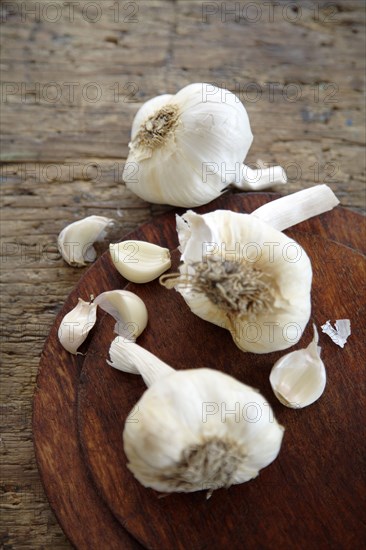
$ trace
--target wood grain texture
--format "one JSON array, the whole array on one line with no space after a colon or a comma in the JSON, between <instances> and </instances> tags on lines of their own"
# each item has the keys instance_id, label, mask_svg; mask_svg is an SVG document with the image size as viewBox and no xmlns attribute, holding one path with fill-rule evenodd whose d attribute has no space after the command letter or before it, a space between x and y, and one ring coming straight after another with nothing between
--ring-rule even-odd
<instances>
[{"instance_id":1,"label":"wood grain texture","mask_svg":"<svg viewBox=\"0 0 366 550\"><path fill-rule=\"evenodd\" d=\"M257 2L262 14L256 23L253 11L238 20L222 11L219 1L217 13L203 19L203 2L182 0L150 0L133 2L138 8L137 22L132 22L128 2L118 0L119 14L110 8L116 2L96 1L103 13L99 21L92 23L93 13L82 17L87 0L75 4L75 13L72 19L63 0L15 1L0 2L2 23L1 40L2 95L1 106L2 215L1 220L2 313L1 418L1 519L0 544L9 549L70 548L47 503L36 468L31 433L32 400L41 349L57 314L84 271L63 264L55 245L57 235L66 224L90 214L109 215L117 219L119 238L168 208L146 204L126 190L121 178L133 116L142 102L156 94L175 91L193 81L215 82L236 92L246 105L256 139L246 161L254 164L258 158L287 166L289 175L288 192L326 180L345 206L361 211L365 208L363 149L364 1L347 0L302 3L301 12L279 0L272 20L265 2ZM86 85L95 82L103 92L99 101L90 101L82 95ZM48 4L62 6L60 19L52 7L45 13ZM351 244L354 230L351 223L347 230ZM74 98L69 93L68 83L73 84ZM43 12L31 14L35 4ZM56 90L61 89L61 98L54 100ZM227 11L238 3L227 1ZM59 88L47 87L54 82Z\"/></svg>"},{"instance_id":2,"label":"wood grain texture","mask_svg":"<svg viewBox=\"0 0 366 550\"><path fill-rule=\"evenodd\" d=\"M246 523L252 509L256 509L257 532L244 523L247 547L254 548L260 541L268 549L273 538L278 545L295 542L288 532L284 519L290 514L296 524L302 519L297 534L301 538L296 548L306 548L309 540L323 546L326 541L322 525L334 520L334 515L339 515L339 526L330 539L333 543L356 544L360 535L358 505L351 506L351 495L361 495L360 481L361 477L360 453L344 454L362 423L361 372L353 359L359 355L363 339L358 290L360 281L363 257L351 249L314 234L320 229L332 228L332 237L348 242L347 230L343 233L342 227L354 226L355 248L362 248L362 217L338 207L331 212L299 225L291 232L310 254L314 269L313 300L313 319L318 325L332 314L338 317L351 316L353 324L354 345L341 350L323 335L322 343L325 365L332 364L326 393L320 402L308 410L288 411L275 401L268 383L269 368L281 353L258 356L242 353L234 347L227 332L207 324L190 314L177 294L163 290L156 282L145 285L127 285L146 301L150 314L149 327L138 341L178 368L196 367L204 343L206 366L228 370L236 377L259 388L287 430L283 452L275 463L263 472L255 482L217 493L209 508L202 494L172 496L161 500L135 482L126 469L121 437L125 418L144 390L142 381L138 377L123 375L105 365L109 343L113 337L113 320L104 314L83 348L87 355L77 357L78 368L82 368L78 394L78 420L74 362L57 341L56 330L65 312L73 307L79 296L85 298L108 289L124 287L127 283L112 266L109 254L104 254L89 270L69 297L57 319L42 356L34 409L34 435L40 469L52 506L69 537L81 547L99 548L98 528L91 533L81 528L86 493L95 487L119 522L149 548L185 548L189 543L192 548L227 547L229 534L232 545L239 544L234 526L239 522L234 512L241 511ZM131 237L175 248L177 244L173 211L138 229ZM210 207L250 212L273 197L263 194L225 195ZM260 524L275 504L271 500L274 487L278 498L284 499L277 513L266 529ZM103 536L113 539L115 528L113 523L103 522ZM95 519L102 501L89 501L88 514ZM78 423L84 456L74 451ZM322 510L322 521L313 518L316 505ZM334 446L339 445L339 437L349 445L339 448L333 457ZM294 508L299 492L304 495L296 513ZM309 341L313 334L308 326L303 339ZM339 301L339 286L345 288L343 301ZM343 418L344 407L356 414ZM348 390L339 397L339 390L346 382ZM324 302L324 288L329 284L330 289ZM224 528L218 533L215 528L217 521ZM53 455L57 455L57 469L52 462ZM88 464L91 477L84 476ZM319 451L319 441L324 442L324 448ZM51 407L53 414L42 414ZM334 502L334 490L340 499ZM354 527L349 533L346 523ZM65 489L65 476L70 481ZM337 467L335 456L343 468ZM209 205L199 211L210 210ZM324 429L332 423L331 430Z\"/></svg>"},{"instance_id":3,"label":"wood grain texture","mask_svg":"<svg viewBox=\"0 0 366 550\"><path fill-rule=\"evenodd\" d=\"M229 333L192 316L181 297L174 292L169 293L156 281L147 285L130 284L125 288L136 293L144 300L149 312L149 327L137 341L176 369L207 367L231 374L239 380L259 389L262 395L255 405L257 415L269 414L267 404L272 407L278 420L285 428L285 437L279 458L251 482L215 492L207 503L205 492L188 495L171 495L161 499L158 494L141 486L127 469L122 439L124 421L139 422L139 414L135 406L145 389L142 378L124 374L110 368L106 363L109 346L114 337L112 320L103 318L95 333L82 369L79 391L79 427L82 446L95 483L107 504L122 525L149 549L181 549L228 548L239 549L243 547L243 532L247 549L289 547L304 550L310 547L360 547L366 533L363 523L366 514L360 504L364 500L363 469L359 428L366 418L359 404L363 402L363 375L358 365L366 335L362 329L364 310L359 309L359 291L365 272L365 259L347 248L315 236L307 236L289 232L311 256L314 273L312 321L319 327L327 317L352 318L353 338L345 350L337 349L327 335L321 335L322 357L327 367L328 379L326 391L321 400L310 408L299 411L285 409L275 398L269 386L269 372L274 363L284 352L260 355L244 354L234 346ZM301 348L313 338L311 323L295 349ZM178 266L179 254L175 254L174 269ZM112 275L111 286L115 287L115 279ZM294 524L289 530L289 517Z\"/></svg>"}]
</instances>

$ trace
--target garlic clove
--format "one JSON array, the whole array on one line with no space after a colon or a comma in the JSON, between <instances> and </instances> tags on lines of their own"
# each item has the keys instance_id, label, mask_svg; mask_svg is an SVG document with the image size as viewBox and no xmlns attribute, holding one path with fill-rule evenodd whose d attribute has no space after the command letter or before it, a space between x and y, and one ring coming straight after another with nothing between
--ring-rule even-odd
<instances>
[{"instance_id":1,"label":"garlic clove","mask_svg":"<svg viewBox=\"0 0 366 550\"><path fill-rule=\"evenodd\" d=\"M326 385L326 373L324 364L320 357L320 347L318 347L318 333L314 324L314 338L307 348L292 352L284 356L275 363L271 371L270 378L270 383L276 396L282 404L290 408L302 408L310 405L316 401L323 393Z\"/></svg>"},{"instance_id":2,"label":"garlic clove","mask_svg":"<svg viewBox=\"0 0 366 550\"><path fill-rule=\"evenodd\" d=\"M94 242L101 241L105 238L108 227L111 227L115 222L111 219L105 217L93 215L77 221L69 225L62 230L58 237L58 248L64 260L69 264L73 266L80 267L84 266L88 263L92 263L96 258L96 252L93 246Z\"/></svg>"},{"instance_id":3,"label":"garlic clove","mask_svg":"<svg viewBox=\"0 0 366 550\"><path fill-rule=\"evenodd\" d=\"M146 328L148 320L148 313L144 302L135 294L129 291L123 290L114 290L101 293L93 302L117 320L114 329L115 333L129 340L135 340L143 331Z\"/></svg>"},{"instance_id":4,"label":"garlic clove","mask_svg":"<svg viewBox=\"0 0 366 550\"><path fill-rule=\"evenodd\" d=\"M77 354L77 350L85 340L96 321L96 316L97 304L90 302L86 302L79 297L78 303L62 320L58 330L58 338L63 347L72 354Z\"/></svg>"},{"instance_id":5,"label":"garlic clove","mask_svg":"<svg viewBox=\"0 0 366 550\"><path fill-rule=\"evenodd\" d=\"M128 280L137 283L146 283L155 279L171 267L170 253L168 249L159 246L145 241L136 241L130 240L110 245L110 253L114 264L119 273Z\"/></svg>"}]
</instances>

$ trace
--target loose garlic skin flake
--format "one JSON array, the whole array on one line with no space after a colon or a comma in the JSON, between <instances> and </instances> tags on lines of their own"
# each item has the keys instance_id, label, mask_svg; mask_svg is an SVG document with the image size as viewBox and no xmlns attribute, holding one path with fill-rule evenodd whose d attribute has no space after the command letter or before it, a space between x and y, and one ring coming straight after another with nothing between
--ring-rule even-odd
<instances>
[{"instance_id":1,"label":"loose garlic skin flake","mask_svg":"<svg viewBox=\"0 0 366 550\"><path fill-rule=\"evenodd\" d=\"M171 267L170 250L148 242L131 240L110 245L110 252L112 260L116 268L123 277L132 282L139 283L146 283L155 279Z\"/></svg>"},{"instance_id":2,"label":"loose garlic skin flake","mask_svg":"<svg viewBox=\"0 0 366 550\"><path fill-rule=\"evenodd\" d=\"M112 226L115 222L111 219L105 217L93 215L77 221L64 228L59 235L58 240L58 248L64 260L71 266L82 267L95 261L96 257L96 252L93 246L95 242L103 240L106 236L107 228Z\"/></svg>"},{"instance_id":3,"label":"loose garlic skin flake","mask_svg":"<svg viewBox=\"0 0 366 550\"><path fill-rule=\"evenodd\" d=\"M277 183L286 183L286 178L283 169L278 167L254 170L242 164L252 143L253 138L247 113L239 98L229 91L204 83L196 83L186 86L174 95L165 94L154 98L145 103L137 113L132 125L130 152L124 169L123 178L128 188L140 197L149 202L185 207L193 207L208 203L222 194L226 187L232 184L242 189L263 189Z\"/></svg>"},{"instance_id":4,"label":"loose garlic skin flake","mask_svg":"<svg viewBox=\"0 0 366 550\"><path fill-rule=\"evenodd\" d=\"M271 370L270 379L270 383L276 396L282 404L290 408L302 408L310 405L320 398L324 391L326 383L326 373L324 364L320 357L320 352L321 348L318 345L318 333L314 324L314 338L307 348L294 351L286 355L277 361Z\"/></svg>"},{"instance_id":5,"label":"loose garlic skin flake","mask_svg":"<svg viewBox=\"0 0 366 550\"><path fill-rule=\"evenodd\" d=\"M147 327L148 315L147 309L143 301L135 294L129 291L123 290L112 290L100 294L93 302L113 317L116 321L114 329L115 333L128 339L135 340L143 331Z\"/></svg>"},{"instance_id":6,"label":"loose garlic skin flake","mask_svg":"<svg viewBox=\"0 0 366 550\"><path fill-rule=\"evenodd\" d=\"M205 368L176 371L136 344L120 344L117 338L111 345L110 353L113 367L123 371L142 375L148 387L135 408L137 422L126 422L123 435L124 446L129 468L137 480L143 485L162 492L190 492L208 490L208 497L216 489L246 482L256 477L261 469L273 462L279 453L283 436L283 429L277 422L264 398L255 390L220 372ZM250 407L255 407L255 422L251 416Z\"/></svg>"},{"instance_id":7,"label":"loose garlic skin flake","mask_svg":"<svg viewBox=\"0 0 366 550\"><path fill-rule=\"evenodd\" d=\"M85 340L96 321L96 315L97 305L91 302L87 302L79 298L78 303L62 320L58 330L58 337L60 342L65 349L71 353L76 355L78 349Z\"/></svg>"},{"instance_id":8,"label":"loose garlic skin flake","mask_svg":"<svg viewBox=\"0 0 366 550\"><path fill-rule=\"evenodd\" d=\"M264 353L286 349L298 342L309 320L311 309L310 297L312 277L312 270L310 260L304 250L292 239L251 215L222 210L200 215L190 211L176 219L182 262L178 276L165 275L159 280L169 288L176 287L194 314L205 320L229 330L237 346L244 351Z\"/></svg>"}]
</instances>

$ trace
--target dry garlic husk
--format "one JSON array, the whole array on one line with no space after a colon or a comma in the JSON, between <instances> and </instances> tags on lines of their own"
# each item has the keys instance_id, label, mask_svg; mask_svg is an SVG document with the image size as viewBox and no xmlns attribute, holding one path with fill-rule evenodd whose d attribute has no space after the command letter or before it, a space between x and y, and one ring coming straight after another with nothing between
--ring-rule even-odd
<instances>
[{"instance_id":1,"label":"dry garlic husk","mask_svg":"<svg viewBox=\"0 0 366 550\"><path fill-rule=\"evenodd\" d=\"M143 300L135 294L129 291L123 290L113 290L102 293L94 300L94 304L98 305L102 309L115 318L116 322L114 329L115 333L128 339L136 339L143 331L146 328L148 320L148 313Z\"/></svg>"},{"instance_id":2,"label":"dry garlic husk","mask_svg":"<svg viewBox=\"0 0 366 550\"><path fill-rule=\"evenodd\" d=\"M62 320L58 330L58 338L63 347L72 354L77 354L77 350L85 340L96 321L96 315L97 305L91 302L87 302L79 298L78 303Z\"/></svg>"},{"instance_id":3,"label":"dry garlic husk","mask_svg":"<svg viewBox=\"0 0 366 550\"><path fill-rule=\"evenodd\" d=\"M167 94L153 98L144 104L137 113L132 125L130 151L123 174L127 187L140 197L152 203L163 203L184 207L191 207L205 204L221 195L225 188L231 184L243 189L257 190L269 187L276 183L286 183L286 177L281 167L264 168L263 164L257 171L245 166L243 162L252 143L253 138L247 113L239 98L229 91L204 83L195 83L187 86L174 95Z\"/></svg>"},{"instance_id":4,"label":"dry garlic husk","mask_svg":"<svg viewBox=\"0 0 366 550\"><path fill-rule=\"evenodd\" d=\"M208 496L216 489L242 483L256 477L261 469L269 465L279 455L284 429L277 423L268 404L258 392L223 373L206 368L176 371L149 352L134 343L121 343L117 337L110 348L111 365L119 370L142 375L148 387L134 409L133 419L127 418L123 435L125 452L128 460L128 467L142 485L164 492L189 492L208 490Z\"/></svg>"},{"instance_id":5,"label":"dry garlic husk","mask_svg":"<svg viewBox=\"0 0 366 550\"><path fill-rule=\"evenodd\" d=\"M321 326L322 332L328 335L332 340L335 344L343 348L346 343L348 338L351 334L351 324L349 319L343 319L339 320L336 320L334 329L329 319L325 324Z\"/></svg>"},{"instance_id":6,"label":"dry garlic husk","mask_svg":"<svg viewBox=\"0 0 366 550\"><path fill-rule=\"evenodd\" d=\"M107 233L107 229L114 224L114 220L105 217L93 215L77 221L64 228L59 235L58 240L58 248L64 260L69 264L73 266L80 267L92 262L96 259L96 252L93 246L95 242L103 240Z\"/></svg>"},{"instance_id":7,"label":"dry garlic husk","mask_svg":"<svg viewBox=\"0 0 366 550\"><path fill-rule=\"evenodd\" d=\"M110 252L113 263L120 274L128 280L137 283L146 283L155 279L171 267L171 260L169 250L158 245L143 241L129 240L110 245Z\"/></svg>"},{"instance_id":8,"label":"dry garlic husk","mask_svg":"<svg viewBox=\"0 0 366 550\"><path fill-rule=\"evenodd\" d=\"M177 228L182 262L179 274L162 276L160 280L168 288L176 287L192 311L201 318L229 330L237 346L244 351L264 353L286 349L298 342L310 317L311 305L310 298L312 271L310 260L299 244L260 219L260 209L250 215L221 210L201 215L189 211L177 219ZM286 197L270 202L264 212L269 221L271 208L274 222L286 228L286 216L294 224L292 209L296 210L298 219L302 221L304 213L300 205L305 201L303 191L292 195L291 201ZM332 192L324 192L324 186L318 186L318 191L311 191L312 201L306 201L306 214L309 218L313 208L316 213L332 208L338 201ZM326 194L324 202L320 208L318 201Z\"/></svg>"},{"instance_id":9,"label":"dry garlic husk","mask_svg":"<svg viewBox=\"0 0 366 550\"><path fill-rule=\"evenodd\" d=\"M314 338L307 348L291 352L280 359L275 363L271 371L270 378L270 383L276 396L282 404L290 408L302 408L310 405L316 401L323 393L326 385L326 373L324 364L320 357L320 353L321 349L318 345L318 334L315 325L313 325L314 333Z\"/></svg>"}]
</instances>

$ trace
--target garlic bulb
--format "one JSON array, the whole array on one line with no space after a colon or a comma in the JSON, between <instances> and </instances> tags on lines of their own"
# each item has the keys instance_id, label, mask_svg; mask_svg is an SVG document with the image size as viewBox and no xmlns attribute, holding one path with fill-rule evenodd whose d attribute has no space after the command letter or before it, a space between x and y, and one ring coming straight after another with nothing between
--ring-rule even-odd
<instances>
[{"instance_id":1,"label":"garlic bulb","mask_svg":"<svg viewBox=\"0 0 366 550\"><path fill-rule=\"evenodd\" d=\"M324 364L320 357L320 347L318 347L318 335L315 324L313 325L314 333L314 338L307 348L291 352L280 359L275 363L271 371L270 378L270 383L275 394L281 403L290 408L302 408L312 404L321 396L324 391L326 383L326 373Z\"/></svg>"},{"instance_id":2,"label":"garlic bulb","mask_svg":"<svg viewBox=\"0 0 366 550\"><path fill-rule=\"evenodd\" d=\"M299 340L309 319L311 309L310 296L312 276L311 263L306 253L295 241L253 216L229 211L218 210L201 216L190 211L178 219L178 235L182 250L180 274L162 276L160 281L169 288L176 287L194 314L230 331L236 345L242 350L257 353L265 353L288 348ZM295 250L296 257L291 257Z\"/></svg>"},{"instance_id":3,"label":"garlic bulb","mask_svg":"<svg viewBox=\"0 0 366 550\"><path fill-rule=\"evenodd\" d=\"M72 354L77 354L77 350L85 340L96 321L96 315L97 305L91 302L87 302L79 298L78 303L62 320L58 330L58 338L63 347Z\"/></svg>"},{"instance_id":4,"label":"garlic bulb","mask_svg":"<svg viewBox=\"0 0 366 550\"><path fill-rule=\"evenodd\" d=\"M146 328L148 320L148 313L144 302L135 294L129 291L123 290L113 290L102 293L94 300L94 304L98 305L102 309L115 318L116 322L114 329L115 333L128 339L136 339L143 331Z\"/></svg>"},{"instance_id":5,"label":"garlic bulb","mask_svg":"<svg viewBox=\"0 0 366 550\"><path fill-rule=\"evenodd\" d=\"M227 186L233 184L242 189L258 190L271 186L276 183L286 183L286 177L281 167L263 168L263 164L258 170L253 170L242 164L252 143L253 138L247 113L239 98L229 91L204 83L196 83L186 86L174 95L165 94L154 98L145 103L137 113L132 125L130 151L123 174L123 178L128 188L142 198L153 203L165 203L176 206L191 207L205 204L221 195Z\"/></svg>"},{"instance_id":6,"label":"garlic bulb","mask_svg":"<svg viewBox=\"0 0 366 550\"><path fill-rule=\"evenodd\" d=\"M137 283L146 283L151 281L158 277L171 267L170 250L148 242L142 241L130 240L110 245L110 252L113 263L120 274L128 280Z\"/></svg>"},{"instance_id":7,"label":"garlic bulb","mask_svg":"<svg viewBox=\"0 0 366 550\"><path fill-rule=\"evenodd\" d=\"M177 288L192 311L198 316L230 331L237 346L244 351L264 353L286 349L298 342L310 317L311 305L310 298L312 271L310 260L299 244L258 217L259 209L250 215L221 210L201 215L189 211L181 217L177 216L177 227L182 263L179 274L168 274L160 278L161 283L168 288ZM264 211L268 221L272 210L274 222L286 228L286 217L296 223L292 210L297 211L297 219L304 219L301 204L305 203L307 216L311 215L312 209L317 212L327 210L338 203L332 191L324 192L323 186L318 186L318 191L311 191L311 201L305 200L303 191L293 194L290 202L288 196L271 202ZM318 204L321 197L325 203Z\"/></svg>"},{"instance_id":8,"label":"garlic bulb","mask_svg":"<svg viewBox=\"0 0 366 550\"><path fill-rule=\"evenodd\" d=\"M128 467L142 485L164 492L188 492L207 490L210 497L213 490L245 482L256 477L261 469L269 465L278 456L283 436L283 428L277 423L268 404L258 392L223 373L206 368L176 371L139 346L133 343L121 344L116 338L110 347L111 365L119 370L142 375L148 387L136 407L133 421L126 420L123 436L125 453L128 459Z\"/></svg>"},{"instance_id":9,"label":"garlic bulb","mask_svg":"<svg viewBox=\"0 0 366 550\"><path fill-rule=\"evenodd\" d=\"M58 240L58 248L64 260L69 264L73 266L80 267L92 262L96 259L96 252L93 246L94 242L101 241L105 238L107 232L107 228L114 224L114 220L105 217L93 215L77 221L64 228L59 235Z\"/></svg>"}]
</instances>

